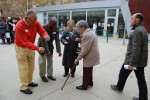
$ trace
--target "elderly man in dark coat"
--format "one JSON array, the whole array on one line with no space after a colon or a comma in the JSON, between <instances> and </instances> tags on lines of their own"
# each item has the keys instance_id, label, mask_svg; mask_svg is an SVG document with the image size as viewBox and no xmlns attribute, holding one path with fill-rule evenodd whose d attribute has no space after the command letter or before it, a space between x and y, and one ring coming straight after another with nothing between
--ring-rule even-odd
<instances>
[{"instance_id":1,"label":"elderly man in dark coat","mask_svg":"<svg viewBox=\"0 0 150 100\"><path fill-rule=\"evenodd\" d=\"M124 88L126 81L130 73L131 73L133 69L137 78L139 90L139 98L135 97L133 97L133 100L148 100L148 94L147 85L145 79L144 69L147 65L148 55L148 33L145 28L142 24L142 23L144 19L143 15L141 13L137 13L133 15L131 19L131 25L133 26L133 30L134 30L132 34L130 34L129 39L128 48L127 46L127 51L124 63L122 66L121 71L120 69L119 79L117 83L117 85L111 85L111 87L114 91L115 90L122 92ZM128 66L126 69L124 65ZM137 70L134 70L135 69Z\"/></svg>"},{"instance_id":2,"label":"elderly man in dark coat","mask_svg":"<svg viewBox=\"0 0 150 100\"><path fill-rule=\"evenodd\" d=\"M74 61L77 57L78 56L77 51L78 47L79 47L78 45L80 41L80 33L78 31L74 30L74 28L75 24L73 20L69 20L67 23L68 28L69 28L68 30L63 32L63 34L61 38L61 43L65 46L64 49L63 58L62 65L64 66L65 72L63 76L64 77L66 77L68 75L69 69L70 67L71 71L71 76L74 77L75 77L75 75L76 65L73 69Z\"/></svg>"}]
</instances>

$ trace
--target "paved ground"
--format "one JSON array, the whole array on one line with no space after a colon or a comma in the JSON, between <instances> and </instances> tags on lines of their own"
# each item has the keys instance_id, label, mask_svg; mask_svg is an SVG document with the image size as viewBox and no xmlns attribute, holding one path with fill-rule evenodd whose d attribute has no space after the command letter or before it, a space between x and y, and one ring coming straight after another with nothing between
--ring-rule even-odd
<instances>
[{"instance_id":1,"label":"paved ground","mask_svg":"<svg viewBox=\"0 0 150 100\"><path fill-rule=\"evenodd\" d=\"M117 40L111 39L109 39L109 43L106 43L106 38L104 37L98 37L99 39L99 47L101 60L99 61L102 63L94 67L94 86L86 91L82 91L78 90L74 87L81 84L82 80L82 61L80 61L80 65L78 66L77 67L75 79L70 77L66 85L62 91L61 88L66 78L63 77L64 70L63 69L62 64L61 66L62 57L58 57L58 56L55 51L54 58L54 76L58 79L55 81L51 81L50 79L48 83L46 83L42 82L38 74L39 73L38 62L38 53L36 53L36 63L33 82L34 81L36 82L40 85L37 87L32 89L34 93L32 95L28 95L22 94L19 90L19 84L18 69L16 60L15 55L14 45L0 45L0 96L0 100L132 100L133 95L134 96L138 96L138 88L136 78L134 72L132 72L128 79L123 92L121 93L115 92L111 90L110 85L111 84L116 84L116 82L118 78L119 71L123 62L125 54L127 42L127 39L126 41L126 45L122 45L122 39ZM145 74L149 92L150 90L150 59L148 62L148 66L145 70ZM150 56L150 42L149 44L149 58ZM148 94L149 100L150 98L150 91ZM62 47L62 52L63 50L63 45Z\"/></svg>"}]
</instances>

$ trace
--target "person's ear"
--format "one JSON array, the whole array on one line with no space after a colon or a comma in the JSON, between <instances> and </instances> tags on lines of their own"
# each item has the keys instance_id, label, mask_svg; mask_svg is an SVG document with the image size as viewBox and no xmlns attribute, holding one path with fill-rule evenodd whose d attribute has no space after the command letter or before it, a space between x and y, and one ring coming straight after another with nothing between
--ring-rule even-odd
<instances>
[{"instance_id":1,"label":"person's ear","mask_svg":"<svg viewBox=\"0 0 150 100\"><path fill-rule=\"evenodd\" d=\"M140 19L138 18L136 18L136 23L140 23Z\"/></svg>"}]
</instances>

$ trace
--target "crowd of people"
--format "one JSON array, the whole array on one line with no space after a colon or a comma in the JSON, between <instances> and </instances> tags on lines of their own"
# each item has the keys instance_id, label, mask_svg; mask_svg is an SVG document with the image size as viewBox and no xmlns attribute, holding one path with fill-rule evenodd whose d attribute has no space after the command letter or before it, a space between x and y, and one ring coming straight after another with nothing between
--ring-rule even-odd
<instances>
[{"instance_id":1,"label":"crowd of people","mask_svg":"<svg viewBox=\"0 0 150 100\"><path fill-rule=\"evenodd\" d=\"M7 17L9 18L1 17L0 18L0 38L2 41L1 40L1 45L7 44L11 44L12 43L13 45L14 41L15 29L16 24L19 20L19 18L11 18Z\"/></svg>"},{"instance_id":2,"label":"crowd of people","mask_svg":"<svg viewBox=\"0 0 150 100\"><path fill-rule=\"evenodd\" d=\"M56 82L56 78L53 75L53 50L54 48L53 43L55 40L56 47L56 51L59 57L62 56L60 43L64 44L64 50L63 55L62 66L64 66L64 75L61 76L66 77L70 71L71 77L74 78L75 76L76 67L81 59L83 59L83 77L82 84L76 87L76 89L81 90L87 90L89 86L93 86L93 66L100 64L100 56L97 36L94 31L90 29L87 22L83 20L81 20L76 23L72 20L68 20L67 23L68 30L64 31L60 39L59 38L59 30L57 27L57 20L55 17L51 17L48 24L43 26L37 21L37 16L35 10L29 10L26 14L24 18L19 21L16 26L12 24L16 23L14 21L10 22L0 19L0 34L6 34L6 32L10 32L14 36L15 31L15 42L13 37L11 37L11 43L15 43L16 56L18 64L19 75L20 79L20 91L25 94L31 94L34 92L28 87L36 87L39 85L32 81L33 74L35 61L35 51L38 51L39 55L39 76L43 82L48 82L48 78ZM132 29L134 30L132 34L130 34L125 60L120 71L119 78L117 85L111 85L111 88L116 91L122 92L126 82L127 78L132 71L134 71L136 75L138 83L139 89L139 97L134 97L133 100L148 100L148 92L144 74L144 69L147 65L148 53L148 35L146 30L142 24L144 18L141 13L137 13L132 16L131 21ZM37 32L40 36L37 45L34 44ZM7 29L7 26L15 26L15 30ZM7 36L0 35L3 40L3 44L5 44L4 37ZM76 26L77 30L74 29ZM126 64L127 68L124 67Z\"/></svg>"}]
</instances>

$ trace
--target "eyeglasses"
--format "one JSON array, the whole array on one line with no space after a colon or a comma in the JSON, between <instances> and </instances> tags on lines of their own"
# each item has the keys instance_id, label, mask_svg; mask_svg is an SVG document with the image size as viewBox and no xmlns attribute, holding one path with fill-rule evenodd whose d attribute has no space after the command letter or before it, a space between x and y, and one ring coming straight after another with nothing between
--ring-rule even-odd
<instances>
[{"instance_id":1,"label":"eyeglasses","mask_svg":"<svg viewBox=\"0 0 150 100\"><path fill-rule=\"evenodd\" d=\"M35 23L37 19L38 18L30 19L32 18L27 18L29 19L31 23Z\"/></svg>"}]
</instances>

